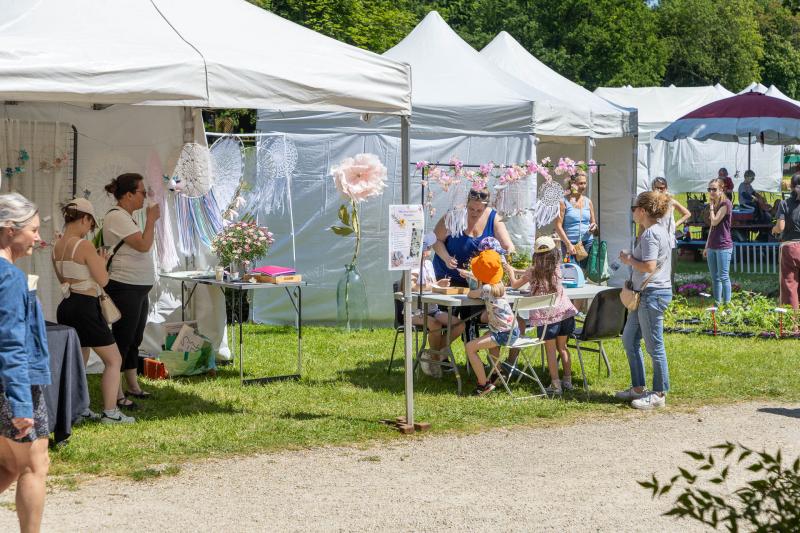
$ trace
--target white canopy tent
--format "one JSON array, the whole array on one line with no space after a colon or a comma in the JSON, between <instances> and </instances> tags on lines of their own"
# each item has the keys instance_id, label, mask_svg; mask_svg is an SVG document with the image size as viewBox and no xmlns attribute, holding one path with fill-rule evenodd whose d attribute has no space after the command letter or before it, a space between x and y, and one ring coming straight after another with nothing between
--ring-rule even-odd
<instances>
[{"instance_id":1,"label":"white canopy tent","mask_svg":"<svg viewBox=\"0 0 800 533\"><path fill-rule=\"evenodd\" d=\"M190 107L267 108L285 111L303 110L342 111L396 115L407 138L407 117L410 113L410 67L317 34L240 0L130 0L110 3L88 0L42 0L35 2L0 1L0 51L0 101L5 101L3 119L26 122L32 128L47 122L76 128L78 133L77 191L88 191L99 212L110 204L100 187L122 171L143 173L151 153L158 154L166 172L170 172L182 144L189 141L205 142L199 111ZM44 226L45 237L60 229L60 217L53 207L72 193L54 185L48 197L40 185L43 179L55 184L58 176L28 165L24 174L3 185L30 195L43 206L43 215L51 217ZM199 288L195 297L201 330L214 338L223 353L227 350L224 338L224 301L219 291ZM150 320L153 325L178 318L179 285L160 282L154 290ZM47 262L35 259L40 289L56 283ZM15 161L20 147L0 142L0 167ZM236 39L219 39L207 28L210 19L218 26L237 29ZM156 350L161 343L158 327L149 327L143 349ZM193 256L196 268L207 265L208 256ZM55 297L48 306L47 318L54 319ZM407 143L403 143L403 156L407 162Z\"/></svg>"},{"instance_id":2,"label":"white canopy tent","mask_svg":"<svg viewBox=\"0 0 800 533\"><path fill-rule=\"evenodd\" d=\"M636 145L637 117L636 110L626 109L610 103L552 70L532 55L510 35L505 31L500 33L481 51L481 55L533 90L569 102L569 111L565 113L535 107L534 129L538 140L537 150L540 157L567 157L586 160L595 159L604 164L600 173L599 187L596 179L590 180L590 190L600 223L601 238L609 244L609 257L615 257L621 249L630 247L632 228L629 207L634 190L634 149ZM624 281L614 279L613 283Z\"/></svg>"},{"instance_id":3,"label":"white canopy tent","mask_svg":"<svg viewBox=\"0 0 800 533\"><path fill-rule=\"evenodd\" d=\"M309 281L322 288L309 295L309 320L330 321L336 316L335 297L336 284L353 250L353 238L341 238L326 230L337 221L337 209L342 202L330 178L330 168L344 158L362 152L377 153L389 169L389 186L380 198L364 202L362 216L363 240L359 264L366 282L370 319L388 324L393 318L392 280L387 271L388 205L400 203L399 178L403 167L399 158L399 130L396 122L377 117L343 113L312 114L259 111L258 129L262 132L283 132L296 144L299 160L293 183L296 208L308 222L297 231L297 241L304 243L297 251L297 261ZM517 90L522 84L494 67L456 34L436 12L431 12L397 45L385 53L385 57L410 64L413 70L412 91L413 111L411 153L412 161L448 162L453 155L467 164L524 162L537 156L533 133L535 106L567 107L566 103L552 99L541 93L522 95ZM255 317L263 321L287 321L291 315L287 305L256 296ZM534 231L532 217L524 216L508 221L513 241L530 246ZM437 194L433 202L437 213L425 222L429 232L449 204L445 194ZM281 264L291 262L290 243L276 243L273 258ZM419 188L414 188L411 199L419 202ZM531 183L531 196L535 197L535 184ZM418 187L420 175L413 182Z\"/></svg>"},{"instance_id":4,"label":"white canopy tent","mask_svg":"<svg viewBox=\"0 0 800 533\"><path fill-rule=\"evenodd\" d=\"M687 139L669 143L655 139L655 135L669 124L691 111L711 102L734 95L719 84L714 86L696 87L643 87L599 88L595 90L596 94L617 105L639 109L637 187L638 191L648 190L653 178L660 176L667 178L671 192L704 192L709 179L716 176L719 168L726 167L732 178L736 171L741 171L736 186L743 180L743 171L747 169L747 147L739 144L714 141L698 141ZM769 191L779 191L782 169L782 153L780 147L755 145L752 149L752 167L756 174L755 189Z\"/></svg>"}]
</instances>

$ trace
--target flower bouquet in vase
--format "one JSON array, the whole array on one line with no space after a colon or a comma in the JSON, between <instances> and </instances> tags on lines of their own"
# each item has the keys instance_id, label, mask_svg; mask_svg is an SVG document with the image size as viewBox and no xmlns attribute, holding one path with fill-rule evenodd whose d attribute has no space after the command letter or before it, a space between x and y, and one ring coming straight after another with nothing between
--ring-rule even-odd
<instances>
[{"instance_id":1,"label":"flower bouquet in vase","mask_svg":"<svg viewBox=\"0 0 800 533\"><path fill-rule=\"evenodd\" d=\"M345 265L344 274L337 284L337 324L347 331L363 328L368 319L368 306L365 283L358 269L357 261L360 251L362 233L359 212L361 203L368 198L381 195L383 191L387 174L386 168L374 154L359 154L352 158L347 158L331 169L334 182L341 194L349 200L349 206L345 204L341 205L338 211L338 217L341 224L329 228L337 235L346 237L351 235L355 237L354 253L349 264Z\"/></svg>"},{"instance_id":2,"label":"flower bouquet in vase","mask_svg":"<svg viewBox=\"0 0 800 533\"><path fill-rule=\"evenodd\" d=\"M253 222L242 221L226 226L212 241L211 247L219 259L220 264L227 267L233 279L240 279L252 264L266 255L274 241L273 234L265 227L261 227Z\"/></svg>"}]
</instances>

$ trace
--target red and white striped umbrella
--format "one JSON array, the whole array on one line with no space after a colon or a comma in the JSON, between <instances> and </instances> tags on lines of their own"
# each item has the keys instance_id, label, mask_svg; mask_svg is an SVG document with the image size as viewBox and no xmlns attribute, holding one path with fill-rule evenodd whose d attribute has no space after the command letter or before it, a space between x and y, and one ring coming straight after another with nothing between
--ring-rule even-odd
<instances>
[{"instance_id":1,"label":"red and white striped umbrella","mask_svg":"<svg viewBox=\"0 0 800 533\"><path fill-rule=\"evenodd\" d=\"M749 92L707 104L685 115L668 126L656 135L656 139L667 141L690 138L698 140L705 140L709 139L728 142L751 143L756 142L773 145L800 144L800 107L788 101L756 92Z\"/></svg>"}]
</instances>

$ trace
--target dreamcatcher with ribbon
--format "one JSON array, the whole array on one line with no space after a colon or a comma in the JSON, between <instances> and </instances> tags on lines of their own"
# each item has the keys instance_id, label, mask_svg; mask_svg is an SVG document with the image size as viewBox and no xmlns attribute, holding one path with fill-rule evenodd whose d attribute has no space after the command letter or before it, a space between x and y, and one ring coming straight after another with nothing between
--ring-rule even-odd
<instances>
[{"instance_id":1,"label":"dreamcatcher with ribbon","mask_svg":"<svg viewBox=\"0 0 800 533\"><path fill-rule=\"evenodd\" d=\"M212 182L211 156L207 147L197 143L187 143L182 148L171 181L171 189L175 191L175 205L179 230L179 243L182 253L193 256L198 251L196 243L198 240L209 250L213 239L223 228L222 215L211 192Z\"/></svg>"},{"instance_id":2,"label":"dreamcatcher with ribbon","mask_svg":"<svg viewBox=\"0 0 800 533\"><path fill-rule=\"evenodd\" d=\"M295 144L284 135L259 137L257 145L257 178L260 185L260 192L257 196L259 205L265 214L284 212L286 201L291 189L291 178L298 161L298 154Z\"/></svg>"}]
</instances>

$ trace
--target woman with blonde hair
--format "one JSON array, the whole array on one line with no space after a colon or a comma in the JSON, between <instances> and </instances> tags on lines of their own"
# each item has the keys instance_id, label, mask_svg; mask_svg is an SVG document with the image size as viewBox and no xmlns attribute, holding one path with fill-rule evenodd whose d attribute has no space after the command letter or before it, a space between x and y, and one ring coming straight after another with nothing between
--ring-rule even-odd
<instances>
[{"instance_id":1,"label":"woman with blonde hair","mask_svg":"<svg viewBox=\"0 0 800 533\"><path fill-rule=\"evenodd\" d=\"M47 408L44 397L43 388L51 383L48 347L45 326L35 287L35 278L28 277L13 263L30 255L40 239L39 232L40 223L37 206L17 193L0 195L0 290L3 300L0 310L0 438L0 494L16 481L16 510L21 531L39 531L44 506L47 474L49 466L48 447L49 428Z\"/></svg>"},{"instance_id":2,"label":"woman with blonde hair","mask_svg":"<svg viewBox=\"0 0 800 533\"><path fill-rule=\"evenodd\" d=\"M670 209L670 197L659 192L649 191L640 194L631 208L634 220L643 230L637 240L632 253L619 252L620 261L631 267L630 288L641 293L638 309L629 312L623 332L623 343L630 366L632 386L616 394L617 398L631 402L632 407L645 410L666 407L666 394L669 389L669 373L663 335L663 325L664 313L672 299L672 286L670 280L670 240L663 226L657 223ZM647 391L644 361L641 346L642 339L652 360L653 372L653 391Z\"/></svg>"}]
</instances>

